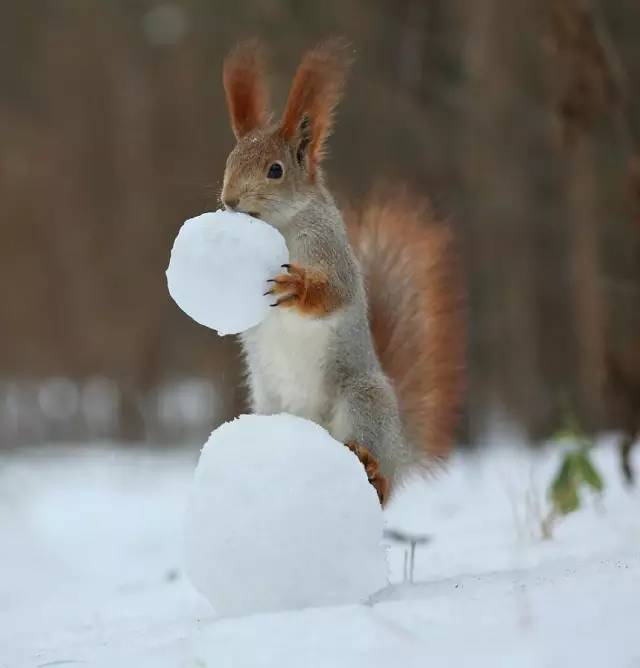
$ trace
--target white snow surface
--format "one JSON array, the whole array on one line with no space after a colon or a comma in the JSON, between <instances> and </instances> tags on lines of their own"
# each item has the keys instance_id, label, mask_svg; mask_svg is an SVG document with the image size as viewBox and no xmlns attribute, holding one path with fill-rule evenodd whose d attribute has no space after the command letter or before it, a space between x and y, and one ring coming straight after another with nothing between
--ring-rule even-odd
<instances>
[{"instance_id":1,"label":"white snow surface","mask_svg":"<svg viewBox=\"0 0 640 668\"><path fill-rule=\"evenodd\" d=\"M180 308L197 322L215 330L221 335L240 333L260 323L267 314L271 300L263 294L268 290L267 280L282 272L281 265L288 262L289 256L284 238L275 228L262 221L244 214L220 210L202 214L186 221L179 230L172 249L168 268L166 272L169 292Z\"/></svg>"},{"instance_id":2,"label":"white snow surface","mask_svg":"<svg viewBox=\"0 0 640 668\"><path fill-rule=\"evenodd\" d=\"M180 572L181 531L198 452L181 450L139 451L113 446L45 449L0 456L0 662L1 668L34 668L96 666L127 668L254 668L263 666L304 668L452 667L636 667L640 665L640 533L639 492L621 485L616 452L606 439L593 454L607 484L601 499L587 499L583 509L559 523L551 542L537 538L537 506L544 506L547 483L557 468L561 450L557 444L537 453L511 447L492 446L477 454L456 454L447 472L426 484L416 480L395 499L385 514L388 526L432 535L432 543L417 550L415 584L400 584L404 550L392 545L389 558L393 584L368 603L219 619ZM281 545L283 558L291 559L289 544Z\"/></svg>"},{"instance_id":3,"label":"white snow surface","mask_svg":"<svg viewBox=\"0 0 640 668\"><path fill-rule=\"evenodd\" d=\"M388 584L386 555L383 543L383 518L377 494L368 481L363 467L355 455L320 426L304 418L282 415L244 415L215 429L204 447L197 467L186 520L186 571L191 581L220 615L236 615L326 605L361 603Z\"/></svg>"}]
</instances>

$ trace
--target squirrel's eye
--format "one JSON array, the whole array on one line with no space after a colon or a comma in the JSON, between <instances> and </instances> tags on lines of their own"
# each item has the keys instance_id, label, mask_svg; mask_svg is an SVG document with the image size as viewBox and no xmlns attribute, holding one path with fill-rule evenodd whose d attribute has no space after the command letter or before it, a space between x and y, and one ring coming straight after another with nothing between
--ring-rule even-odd
<instances>
[{"instance_id":1,"label":"squirrel's eye","mask_svg":"<svg viewBox=\"0 0 640 668\"><path fill-rule=\"evenodd\" d=\"M283 169L282 164L278 162L275 162L270 165L267 175L267 178L274 179L280 179L283 175Z\"/></svg>"}]
</instances>

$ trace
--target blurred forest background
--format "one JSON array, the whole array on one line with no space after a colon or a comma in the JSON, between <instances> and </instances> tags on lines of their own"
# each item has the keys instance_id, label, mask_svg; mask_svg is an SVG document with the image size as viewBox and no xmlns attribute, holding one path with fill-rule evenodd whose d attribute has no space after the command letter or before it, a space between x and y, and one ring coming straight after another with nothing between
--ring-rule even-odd
<instances>
[{"instance_id":1,"label":"blurred forest background","mask_svg":"<svg viewBox=\"0 0 640 668\"><path fill-rule=\"evenodd\" d=\"M476 440L497 417L513 419L533 440L551 434L571 410L589 430L622 426L640 395L640 363L632 361L640 338L640 96L640 4L635 0L286 0L24 0L0 2L0 221L0 441L3 445L97 438L143 439L159 442L202 438L218 421L240 411L243 399L237 345L192 322L168 297L164 274L174 236L185 218L216 207L225 158L232 145L221 82L222 57L239 39L258 34L271 48L273 97L282 102L301 51L328 35L342 34L353 43L357 60L338 120L328 167L331 187L342 201L355 201L378 181L402 181L430 196L439 215L450 220L460 238L469 293L469 397L464 440Z\"/></svg>"}]
</instances>

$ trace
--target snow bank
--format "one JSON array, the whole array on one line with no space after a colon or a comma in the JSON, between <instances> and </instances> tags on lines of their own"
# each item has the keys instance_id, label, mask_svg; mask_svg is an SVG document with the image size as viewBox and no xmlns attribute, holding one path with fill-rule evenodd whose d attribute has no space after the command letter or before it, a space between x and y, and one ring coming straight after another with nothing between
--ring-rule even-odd
<instances>
[{"instance_id":1,"label":"snow bank","mask_svg":"<svg viewBox=\"0 0 640 668\"><path fill-rule=\"evenodd\" d=\"M326 605L360 602L387 584L386 554L382 544L383 518L375 490L368 482L362 465L344 445L336 441L321 427L307 420L283 414L274 416L245 415L216 429L203 449L197 468L187 522L187 573L197 589L205 595L219 614L234 615Z\"/></svg>"},{"instance_id":2,"label":"snow bank","mask_svg":"<svg viewBox=\"0 0 640 668\"><path fill-rule=\"evenodd\" d=\"M606 483L602 497L561 521L551 542L529 536L525 512L534 494L544 503L549 480L557 470L563 449L557 445L534 451L517 442L504 451L492 447L454 454L448 473L427 482L415 478L394 497L384 513L389 527L433 535L433 542L416 552L416 583L392 586L368 605L327 607L219 620L179 571L183 507L192 485L197 453L183 447L177 450L84 446L21 449L0 455L0 564L0 667L63 666L73 668L222 668L328 668L449 668L456 665L483 668L640 666L640 646L637 629L640 616L640 490L624 487L613 440L605 439L592 455ZM391 581L401 581L404 549L395 543L389 550ZM640 470L640 450L635 449L634 466Z\"/></svg>"},{"instance_id":3,"label":"snow bank","mask_svg":"<svg viewBox=\"0 0 640 668\"><path fill-rule=\"evenodd\" d=\"M222 335L239 333L259 323L267 314L270 301L264 294L267 289L267 281L281 271L281 265L288 262L288 253L284 239L276 229L264 222L244 214L220 211L202 214L185 222L177 235L166 274L170 294L181 309L197 322L218 331Z\"/></svg>"}]
</instances>

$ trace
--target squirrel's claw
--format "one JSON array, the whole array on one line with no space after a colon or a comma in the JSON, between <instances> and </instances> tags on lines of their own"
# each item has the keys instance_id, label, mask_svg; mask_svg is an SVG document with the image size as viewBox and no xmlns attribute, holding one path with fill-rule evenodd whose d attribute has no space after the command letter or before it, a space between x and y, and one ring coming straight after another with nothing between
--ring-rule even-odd
<instances>
[{"instance_id":1,"label":"squirrel's claw","mask_svg":"<svg viewBox=\"0 0 640 668\"><path fill-rule=\"evenodd\" d=\"M296 300L298 299L298 295L296 294L290 294L284 296L280 298L274 303L270 304L271 307L276 307L281 305L284 303Z\"/></svg>"},{"instance_id":2,"label":"squirrel's claw","mask_svg":"<svg viewBox=\"0 0 640 668\"><path fill-rule=\"evenodd\" d=\"M379 468L379 462L371 453L368 449L352 441L345 444L358 458L363 465L369 481L376 491L379 499L382 506L384 506L389 496L389 483L388 479L381 475Z\"/></svg>"},{"instance_id":3,"label":"squirrel's claw","mask_svg":"<svg viewBox=\"0 0 640 668\"><path fill-rule=\"evenodd\" d=\"M288 272L280 274L273 278L266 280L270 284L270 288L263 296L273 295L277 297L276 301L269 305L273 307L284 305L290 306L299 301L304 293L305 289L305 283L304 270L294 265L288 264L284 264L280 266Z\"/></svg>"}]
</instances>

